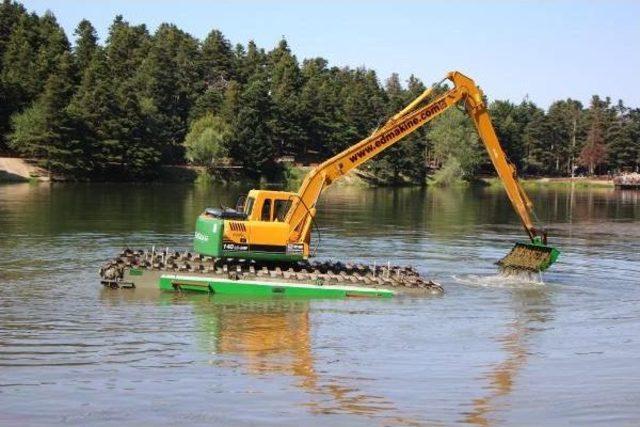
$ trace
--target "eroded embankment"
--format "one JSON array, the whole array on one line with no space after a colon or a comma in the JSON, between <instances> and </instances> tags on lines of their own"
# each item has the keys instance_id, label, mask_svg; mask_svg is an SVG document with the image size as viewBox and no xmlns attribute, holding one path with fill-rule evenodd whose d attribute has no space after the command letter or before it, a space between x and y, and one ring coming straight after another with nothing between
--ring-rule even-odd
<instances>
[{"instance_id":1,"label":"eroded embankment","mask_svg":"<svg viewBox=\"0 0 640 427\"><path fill-rule=\"evenodd\" d=\"M0 157L0 182L22 182L34 180L41 181L47 181L48 177L46 172L37 166L31 161L24 159L8 157Z\"/></svg>"}]
</instances>

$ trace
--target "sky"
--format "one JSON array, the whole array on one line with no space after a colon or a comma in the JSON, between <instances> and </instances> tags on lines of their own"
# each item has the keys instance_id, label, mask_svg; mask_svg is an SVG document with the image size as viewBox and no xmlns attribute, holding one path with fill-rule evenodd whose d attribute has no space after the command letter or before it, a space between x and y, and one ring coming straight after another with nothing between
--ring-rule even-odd
<instances>
[{"instance_id":1,"label":"sky","mask_svg":"<svg viewBox=\"0 0 640 427\"><path fill-rule=\"evenodd\" d=\"M29 0L22 2L26 8L39 14L51 10L72 40L75 26L84 18L91 20L103 42L114 17L119 13L132 24L146 24L152 33L161 22L170 22L201 40L213 29L219 29L234 44L255 40L258 45L269 50L284 36L298 59L321 56L329 60L330 65L374 68L382 82L396 71L404 81L413 73L428 84L438 81L450 70L458 70L472 77L490 99L507 99L518 103L526 97L545 109L555 100L571 97L587 104L593 94L622 100L629 106L640 107L640 90L636 82L640 71L640 1L566 1L560 0L516 1L336 1L330 0L306 1L102 0Z\"/></svg>"}]
</instances>

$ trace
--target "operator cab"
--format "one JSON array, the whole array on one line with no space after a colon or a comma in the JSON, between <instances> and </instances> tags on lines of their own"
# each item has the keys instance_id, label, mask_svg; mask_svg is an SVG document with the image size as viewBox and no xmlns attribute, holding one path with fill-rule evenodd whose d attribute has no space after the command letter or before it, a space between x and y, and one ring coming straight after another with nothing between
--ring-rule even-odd
<instances>
[{"instance_id":1,"label":"operator cab","mask_svg":"<svg viewBox=\"0 0 640 427\"><path fill-rule=\"evenodd\" d=\"M235 209L228 207L221 206L220 208L207 208L204 213L207 216L215 218L240 221L284 222L285 218L291 207L292 202L294 198L298 197L296 193L266 190L251 190L247 196L239 196Z\"/></svg>"},{"instance_id":2,"label":"operator cab","mask_svg":"<svg viewBox=\"0 0 640 427\"><path fill-rule=\"evenodd\" d=\"M251 190L245 200L239 199L237 209L241 209L246 216L246 220L269 222L284 222L284 221L294 199L297 195L295 193L279 191L263 190Z\"/></svg>"}]
</instances>

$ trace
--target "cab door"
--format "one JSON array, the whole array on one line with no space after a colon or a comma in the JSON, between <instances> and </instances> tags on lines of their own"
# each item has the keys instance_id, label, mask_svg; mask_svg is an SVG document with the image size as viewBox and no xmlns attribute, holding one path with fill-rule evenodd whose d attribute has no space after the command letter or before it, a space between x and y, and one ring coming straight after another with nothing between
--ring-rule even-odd
<instances>
[{"instance_id":1,"label":"cab door","mask_svg":"<svg viewBox=\"0 0 640 427\"><path fill-rule=\"evenodd\" d=\"M254 216L255 219L247 223L247 233L249 237L249 250L253 252L262 252L276 254L280 253L282 254L286 253L286 247L288 236L289 228L286 223L277 220L275 207L277 200L272 197L267 196L260 200L256 200L259 215Z\"/></svg>"}]
</instances>

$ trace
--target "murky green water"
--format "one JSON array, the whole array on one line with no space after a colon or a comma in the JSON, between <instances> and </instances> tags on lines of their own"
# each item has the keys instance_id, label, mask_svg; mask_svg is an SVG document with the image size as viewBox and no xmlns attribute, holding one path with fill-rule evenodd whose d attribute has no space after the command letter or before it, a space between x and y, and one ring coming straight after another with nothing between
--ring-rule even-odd
<instances>
[{"instance_id":1,"label":"murky green water","mask_svg":"<svg viewBox=\"0 0 640 427\"><path fill-rule=\"evenodd\" d=\"M452 425L638 425L640 415L640 193L609 190L540 190L530 193L556 245L564 251L560 262L543 277L544 284L498 278L493 264L523 234L500 189L448 190L335 188L324 197L318 216L322 235L318 257L381 263L391 260L413 265L445 286L447 294L442 298L378 300L245 300L166 295L160 298L137 297L130 292L102 290L97 279L97 267L124 246L149 247L154 244L179 248L189 247L194 219L205 206L233 205L237 189L163 185L0 185L0 425L177 425Z\"/></svg>"}]
</instances>

